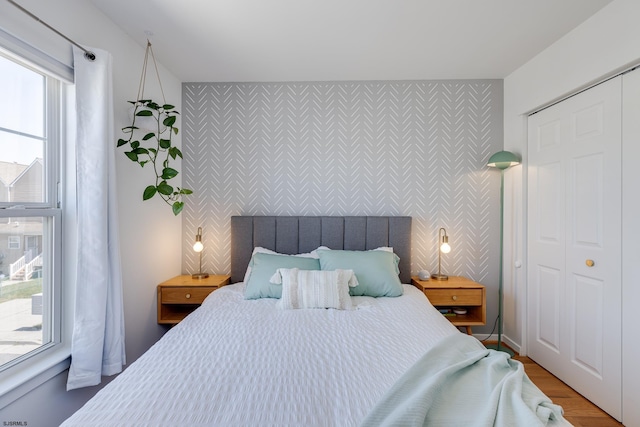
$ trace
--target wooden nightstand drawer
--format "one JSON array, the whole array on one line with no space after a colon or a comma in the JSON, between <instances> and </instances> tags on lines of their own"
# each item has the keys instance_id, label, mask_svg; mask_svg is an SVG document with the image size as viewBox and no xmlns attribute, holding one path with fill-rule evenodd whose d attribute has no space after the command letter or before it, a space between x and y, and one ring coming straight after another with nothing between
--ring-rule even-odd
<instances>
[{"instance_id":1,"label":"wooden nightstand drawer","mask_svg":"<svg viewBox=\"0 0 640 427\"><path fill-rule=\"evenodd\" d=\"M460 306L479 306L483 304L483 293L481 289L426 289L424 292L431 303L435 306L451 305Z\"/></svg>"},{"instance_id":2,"label":"wooden nightstand drawer","mask_svg":"<svg viewBox=\"0 0 640 427\"><path fill-rule=\"evenodd\" d=\"M217 287L210 287L186 287L164 288L161 289L161 299L163 304L201 304L210 293L217 289Z\"/></svg>"},{"instance_id":3,"label":"wooden nightstand drawer","mask_svg":"<svg viewBox=\"0 0 640 427\"><path fill-rule=\"evenodd\" d=\"M173 278L158 285L157 290L158 324L164 324L175 325L196 309L205 300L208 295L221 287L229 284L230 280L230 276L226 275L210 275L209 277L201 279L193 279L191 275L181 275Z\"/></svg>"}]
</instances>

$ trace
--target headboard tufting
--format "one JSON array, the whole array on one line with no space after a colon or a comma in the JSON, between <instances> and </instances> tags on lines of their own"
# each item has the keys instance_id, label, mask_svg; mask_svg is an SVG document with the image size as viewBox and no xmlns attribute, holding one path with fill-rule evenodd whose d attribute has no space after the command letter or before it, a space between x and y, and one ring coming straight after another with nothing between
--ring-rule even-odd
<instances>
[{"instance_id":1,"label":"headboard tufting","mask_svg":"<svg viewBox=\"0 0 640 427\"><path fill-rule=\"evenodd\" d=\"M320 246L326 246L335 250L368 250L383 246L391 246L400 258L400 279L402 283L410 283L411 265L411 217L402 216L231 216L231 282L242 281L254 247L262 247L286 254L295 254L309 252Z\"/></svg>"}]
</instances>

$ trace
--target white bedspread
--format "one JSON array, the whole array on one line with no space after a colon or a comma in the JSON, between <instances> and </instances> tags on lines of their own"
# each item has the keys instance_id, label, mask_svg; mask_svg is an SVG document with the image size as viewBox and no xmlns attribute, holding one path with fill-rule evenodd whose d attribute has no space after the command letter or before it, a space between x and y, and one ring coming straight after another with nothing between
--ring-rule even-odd
<instances>
[{"instance_id":1,"label":"white bedspread","mask_svg":"<svg viewBox=\"0 0 640 427\"><path fill-rule=\"evenodd\" d=\"M357 426L393 384L428 350L445 337L458 331L427 300L422 293L412 286L404 285L404 295L396 298L353 297L357 310L348 311L319 309L305 310L279 310L274 299L243 300L241 283L217 291L210 295L200 308L171 330L147 352L102 390L79 411L66 421L62 426L243 426Z\"/></svg>"}]
</instances>

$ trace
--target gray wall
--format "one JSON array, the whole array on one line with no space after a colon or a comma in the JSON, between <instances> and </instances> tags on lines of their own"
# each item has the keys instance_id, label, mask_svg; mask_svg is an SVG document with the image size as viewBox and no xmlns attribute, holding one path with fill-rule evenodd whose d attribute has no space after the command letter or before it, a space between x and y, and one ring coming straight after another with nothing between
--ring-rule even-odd
<instances>
[{"instance_id":1,"label":"gray wall","mask_svg":"<svg viewBox=\"0 0 640 427\"><path fill-rule=\"evenodd\" d=\"M467 276L488 286L489 323L493 324L493 288L497 287L499 238L499 173L486 167L486 160L503 146L503 86L500 80L455 80L447 81L326 82L308 83L183 83L182 129L183 143L183 185L195 192L187 200L183 215L183 271L188 274L198 269L198 258L191 248L198 225L203 227L203 271L225 273L230 271L230 215L409 215L413 217L412 271L437 269L437 237L439 226L447 229L453 251L442 259L444 274Z\"/></svg>"},{"instance_id":2,"label":"gray wall","mask_svg":"<svg viewBox=\"0 0 640 427\"><path fill-rule=\"evenodd\" d=\"M124 298L127 360L129 365L162 336L167 329L156 322L156 285L180 273L182 247L178 243L182 237L181 218L175 218L168 207L158 199L143 201L141 195L149 179L148 172L133 163L119 151L116 155L119 224ZM83 45L108 50L112 55L115 135L120 135L122 127L130 124L128 101L137 93L144 50L91 3L84 0L58 0L54 2L29 2L28 9L44 21L49 23ZM65 388L66 370L5 407L0 408L0 422L25 421L31 427L47 427L56 426L90 398L100 387L93 387L67 392ZM47 53L66 66L72 66L72 50L70 44L7 2L0 1L0 27L39 50ZM181 96L181 82L158 63L164 90L168 102L178 103ZM63 273L67 281L75 281L75 256L64 258ZM154 79L148 78L145 94L158 99L161 93ZM73 226L65 229L66 245L74 241ZM9 393L0 399L0 405L11 400L15 393ZM63 191L63 197L75 198L74 191ZM38 375L33 381L38 384L47 375ZM76 172L73 168L65 168L70 176ZM71 302L66 310L74 308ZM74 218L75 211L69 214Z\"/></svg>"}]
</instances>

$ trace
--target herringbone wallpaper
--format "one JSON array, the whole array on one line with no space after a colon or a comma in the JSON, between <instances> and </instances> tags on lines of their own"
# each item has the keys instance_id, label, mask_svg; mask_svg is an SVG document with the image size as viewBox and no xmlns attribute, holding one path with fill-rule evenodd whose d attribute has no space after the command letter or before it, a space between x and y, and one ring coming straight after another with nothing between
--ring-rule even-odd
<instances>
[{"instance_id":1,"label":"herringbone wallpaper","mask_svg":"<svg viewBox=\"0 0 640 427\"><path fill-rule=\"evenodd\" d=\"M184 83L183 89L182 124L183 154L183 186L195 192L187 198L183 214L183 270L187 274L198 270L198 255L191 249L198 226L203 227L203 271L222 273L230 271L230 216L235 215L408 215L413 217L413 248L412 271L437 269L437 237L439 227L446 227L453 250L442 258L442 269L445 274L466 276L490 286L497 281L499 237L499 174L486 168L486 162L491 154L502 149L502 80L454 80L450 81L420 81L293 83Z\"/></svg>"}]
</instances>

